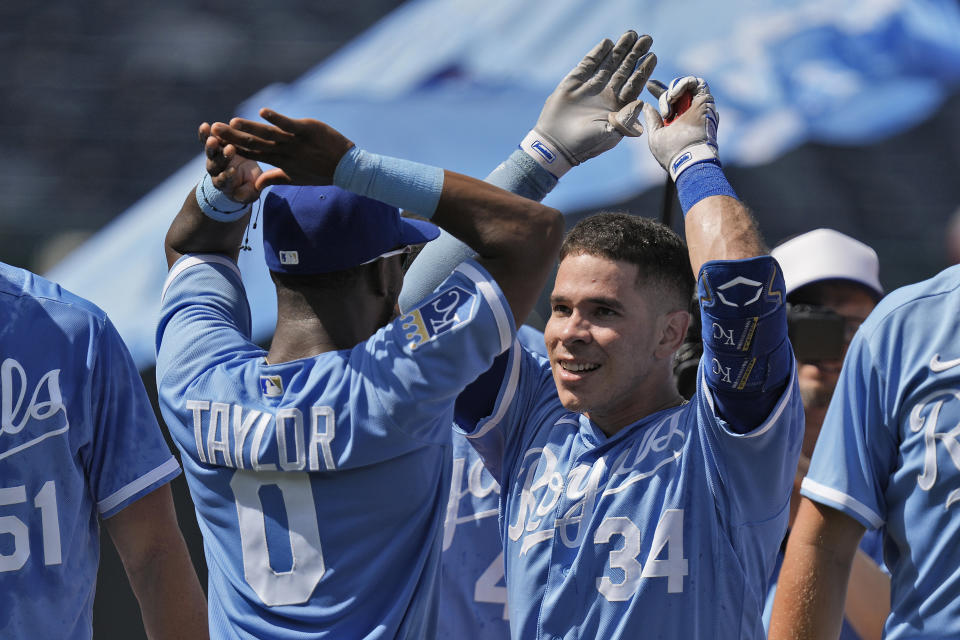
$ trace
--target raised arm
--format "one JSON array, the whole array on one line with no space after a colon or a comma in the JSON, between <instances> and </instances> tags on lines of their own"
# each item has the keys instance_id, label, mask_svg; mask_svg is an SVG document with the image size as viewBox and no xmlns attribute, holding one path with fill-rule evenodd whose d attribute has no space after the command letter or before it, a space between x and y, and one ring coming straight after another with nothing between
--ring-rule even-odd
<instances>
[{"instance_id":1,"label":"raised arm","mask_svg":"<svg viewBox=\"0 0 960 640\"><path fill-rule=\"evenodd\" d=\"M165 238L165 251L169 268L185 253L223 253L236 260L244 231L249 217L251 203L260 196L254 182L262 174L259 165L238 155L233 147L221 145L220 141L210 135L211 126L204 122L197 131L206 156L206 173L198 185L187 197L180 211L172 223Z\"/></svg>"},{"instance_id":2,"label":"raised arm","mask_svg":"<svg viewBox=\"0 0 960 640\"><path fill-rule=\"evenodd\" d=\"M229 124L215 123L211 131L223 144L249 159L276 166L255 180L257 190L275 184L321 185L332 184L427 217L476 250L483 265L497 281L508 300L519 324L529 313L552 266L562 238L562 218L557 211L467 176L403 160L376 155L362 150L326 124L312 119L292 119L265 108L260 114L269 124L234 117Z\"/></svg>"},{"instance_id":3,"label":"raised arm","mask_svg":"<svg viewBox=\"0 0 960 640\"><path fill-rule=\"evenodd\" d=\"M655 80L648 83L650 92L659 99L659 112L648 104L643 107L650 151L675 182L685 218L686 239L693 272L698 275L698 293L703 331L704 378L714 394L717 413L729 422L732 429L742 433L753 430L768 418L792 378L793 356L787 335L782 272L766 251L750 211L740 202L720 167L716 138L718 117L707 83L696 76L675 79L668 88ZM796 467L795 457L790 466Z\"/></svg>"},{"instance_id":4,"label":"raised arm","mask_svg":"<svg viewBox=\"0 0 960 640\"><path fill-rule=\"evenodd\" d=\"M791 640L837 638L840 632L848 580L859 542L864 532L864 526L846 514L803 498L800 506L795 524L791 531L774 601L769 636L770 640Z\"/></svg>"},{"instance_id":5,"label":"raised arm","mask_svg":"<svg viewBox=\"0 0 960 640\"><path fill-rule=\"evenodd\" d=\"M643 130L637 119L643 103L636 99L656 65L656 56L649 52L653 39L630 30L624 33L615 44L609 39L603 39L565 76L546 100L536 124L511 155L488 175L485 181L532 200L541 201L557 183L559 178L572 168L615 147L626 136L640 136ZM442 235L423 249L407 273L400 299L401 309L409 308L430 292L463 260L475 254L474 249L449 235Z\"/></svg>"},{"instance_id":6,"label":"raised arm","mask_svg":"<svg viewBox=\"0 0 960 640\"><path fill-rule=\"evenodd\" d=\"M767 253L751 213L738 199L726 180L719 164L716 138L718 121L714 100L706 82L699 78L689 76L674 80L669 87L655 81L648 82L648 88L659 101L659 112L648 103L643 109L650 149L655 157L676 182L677 190L685 215L685 233L694 273L698 273L703 263L712 260L725 260L747 258ZM690 107L678 114L679 106L686 97L692 97Z\"/></svg>"}]
</instances>

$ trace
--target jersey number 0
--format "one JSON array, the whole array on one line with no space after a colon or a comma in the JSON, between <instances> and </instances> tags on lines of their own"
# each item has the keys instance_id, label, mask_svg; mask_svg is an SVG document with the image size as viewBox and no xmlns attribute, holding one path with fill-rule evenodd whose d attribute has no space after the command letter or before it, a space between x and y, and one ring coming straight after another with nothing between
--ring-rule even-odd
<instances>
[{"instance_id":1,"label":"jersey number 0","mask_svg":"<svg viewBox=\"0 0 960 640\"><path fill-rule=\"evenodd\" d=\"M315 505L308 474L293 472L256 472L237 470L230 483L235 498L238 516L245 580L266 606L296 605L308 601L325 572L325 565L322 553ZM260 489L265 486L276 486L281 493L287 517L289 542L293 563L288 571L277 571L271 568Z\"/></svg>"}]
</instances>

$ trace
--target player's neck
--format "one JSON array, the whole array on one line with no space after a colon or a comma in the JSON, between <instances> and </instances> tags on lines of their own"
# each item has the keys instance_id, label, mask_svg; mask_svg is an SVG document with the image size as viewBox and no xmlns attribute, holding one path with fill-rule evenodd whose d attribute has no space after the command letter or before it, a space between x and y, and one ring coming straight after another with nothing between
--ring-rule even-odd
<instances>
[{"instance_id":1,"label":"player's neck","mask_svg":"<svg viewBox=\"0 0 960 640\"><path fill-rule=\"evenodd\" d=\"M382 300L346 300L317 305L310 309L288 307L282 303L278 305L278 319L273 339L267 357L268 362L274 364L314 356L322 353L350 348L367 339L391 319L391 314L383 306Z\"/></svg>"},{"instance_id":2,"label":"player's neck","mask_svg":"<svg viewBox=\"0 0 960 640\"><path fill-rule=\"evenodd\" d=\"M657 412L681 405L685 400L680 394L673 379L669 378L659 381L655 389L637 389L633 395L636 401L618 410L605 414L589 411L585 413L598 428L610 438L623 429Z\"/></svg>"},{"instance_id":3,"label":"player's neck","mask_svg":"<svg viewBox=\"0 0 960 640\"><path fill-rule=\"evenodd\" d=\"M286 322L278 322L267 356L267 361L271 364L276 364L313 356L330 351L338 350L337 341L320 325L313 327Z\"/></svg>"}]
</instances>

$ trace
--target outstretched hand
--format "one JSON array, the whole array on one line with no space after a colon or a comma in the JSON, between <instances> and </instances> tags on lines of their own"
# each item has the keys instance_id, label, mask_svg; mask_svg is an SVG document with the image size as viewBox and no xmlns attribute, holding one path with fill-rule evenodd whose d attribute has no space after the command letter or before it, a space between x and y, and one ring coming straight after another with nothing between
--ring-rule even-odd
<instances>
[{"instance_id":1,"label":"outstretched hand","mask_svg":"<svg viewBox=\"0 0 960 640\"><path fill-rule=\"evenodd\" d=\"M648 82L647 87L651 94L659 100L659 111L649 104L644 105L643 110L650 150L659 163L668 171L674 181L682 171L696 163L718 158L717 135L718 117L714 100L708 85L702 78L687 76L674 79L669 86L655 80ZM679 114L679 106L684 100L684 96L692 96L689 108Z\"/></svg>"},{"instance_id":2,"label":"outstretched hand","mask_svg":"<svg viewBox=\"0 0 960 640\"><path fill-rule=\"evenodd\" d=\"M551 143L561 152L571 165L579 164L612 148L625 136L637 137L644 132L637 119L644 102L636 100L657 64L656 56L649 52L653 39L646 35L640 36L632 30L623 34L615 45L611 40L605 39L596 45L560 83L546 101L534 131Z\"/></svg>"},{"instance_id":3,"label":"outstretched hand","mask_svg":"<svg viewBox=\"0 0 960 640\"><path fill-rule=\"evenodd\" d=\"M232 145L224 144L211 134L211 125L204 123L199 126L198 136L206 157L206 169L215 187L233 201L245 204L255 201L260 195L255 183L262 172L257 163L240 156Z\"/></svg>"},{"instance_id":4,"label":"outstretched hand","mask_svg":"<svg viewBox=\"0 0 960 640\"><path fill-rule=\"evenodd\" d=\"M333 128L315 119L292 119L269 109L260 109L260 116L271 124L267 124L234 117L229 124L215 123L212 127L212 133L220 142L235 149L236 153L252 161L261 162L276 167L260 174L255 181L255 188L259 191L274 184L317 185L327 185L332 183L335 170L341 158L354 144Z\"/></svg>"}]
</instances>

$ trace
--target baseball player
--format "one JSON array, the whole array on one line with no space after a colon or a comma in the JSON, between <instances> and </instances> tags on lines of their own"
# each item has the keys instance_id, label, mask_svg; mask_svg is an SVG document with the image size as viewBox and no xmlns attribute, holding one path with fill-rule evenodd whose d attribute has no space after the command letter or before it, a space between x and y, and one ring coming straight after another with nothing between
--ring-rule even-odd
<instances>
[{"instance_id":1,"label":"baseball player","mask_svg":"<svg viewBox=\"0 0 960 640\"><path fill-rule=\"evenodd\" d=\"M462 433L453 434L453 471L445 521L441 561L439 638L491 640L510 638L509 617L504 579L503 548L498 520L499 510L500 486L487 469L477 452ZM518 340L524 348L543 357L547 357L542 333L524 324L518 330Z\"/></svg>"},{"instance_id":2,"label":"baseball player","mask_svg":"<svg viewBox=\"0 0 960 640\"><path fill-rule=\"evenodd\" d=\"M511 629L514 638L764 637L761 615L766 583L785 529L803 425L793 357L786 333L782 276L775 261L765 254L749 212L736 198L717 161L716 114L708 86L692 76L654 87L662 110L643 106L650 149L677 183L690 250L669 230L643 218L606 213L583 220L568 235L563 246L544 337L550 358L547 364L515 346L466 391L474 408L487 384L487 411L457 411L458 422L501 485L501 522ZM698 275L704 345L696 393L688 403L678 394L672 373L672 356L684 338L693 283L691 263ZM563 138L539 136L540 143L560 153L590 145L590 136L572 126ZM662 120L676 117L680 100L692 93L692 105L667 127ZM435 260L429 244L417 260Z\"/></svg>"},{"instance_id":3,"label":"baseball player","mask_svg":"<svg viewBox=\"0 0 960 640\"><path fill-rule=\"evenodd\" d=\"M840 628L848 577L860 540L867 528L882 530L885 563L891 574L890 612L883 629L885 638L951 638L960 636L960 550L956 544L960 531L957 501L960 478L957 432L960 416L960 344L957 339L957 319L960 315L960 267L950 267L931 279L896 290L882 299L857 332L850 345L801 492L803 496L788 543L771 620L771 638L835 638Z\"/></svg>"},{"instance_id":4,"label":"baseball player","mask_svg":"<svg viewBox=\"0 0 960 640\"><path fill-rule=\"evenodd\" d=\"M514 341L516 321L528 313L553 263L563 228L557 211L467 176L363 151L332 128L316 120L293 120L263 109L268 124L241 119L201 126L209 171L171 225L166 244L170 273L164 289L158 336L158 384L163 415L181 451L204 540L209 572L210 627L213 638L428 638L436 636L439 560L451 470L451 427L455 396ZM433 224L400 217L398 206L427 217L474 246L481 258L465 262L435 291L397 318L404 253L438 235ZM264 252L278 296L277 328L268 351L250 341L250 314L236 260L251 202L270 184L263 206ZM278 167L262 174L255 159Z\"/></svg>"},{"instance_id":5,"label":"baseball player","mask_svg":"<svg viewBox=\"0 0 960 640\"><path fill-rule=\"evenodd\" d=\"M879 259L871 247L835 230L821 228L794 237L774 248L771 253L783 270L787 300L792 306L788 313L792 341L798 361L798 387L803 401L805 426L799 466L791 499L791 527L801 500L800 484L807 470L842 363L844 354L856 330L883 296L883 289L879 281ZM874 533L864 538L854 560L856 567L848 594L840 640L857 640L881 637L882 627L890 608L883 605L889 600L889 578L878 565L882 557L880 537ZM764 611L764 619L768 627L783 553L783 542L771 582Z\"/></svg>"},{"instance_id":6,"label":"baseball player","mask_svg":"<svg viewBox=\"0 0 960 640\"><path fill-rule=\"evenodd\" d=\"M100 522L106 524L140 604L146 633L152 638L207 638L205 599L178 525L168 484L181 470L164 441L138 372L113 325L99 308L31 272L0 263L0 442L0 638L25 639L92 638L92 611L99 559Z\"/></svg>"},{"instance_id":7,"label":"baseball player","mask_svg":"<svg viewBox=\"0 0 960 640\"><path fill-rule=\"evenodd\" d=\"M653 39L629 30L614 43L606 38L596 45L563 80L547 100L534 132L526 136L517 149L485 179L489 182L530 199L542 200L568 169L614 147L625 136L638 136L643 132L636 119L643 102L636 100L657 61L650 49ZM508 607L503 575L503 550L498 521L500 486L484 467L480 457L461 432L453 436L454 466L443 543L439 637L461 640L495 640L509 637ZM431 245L439 246L424 260L416 260L406 278L400 300L401 309L414 305L436 285L435 276L453 271L459 261L472 257L473 250L443 231ZM543 334L525 325L518 330L518 342L530 352L546 356ZM461 411L467 409L475 394L466 391L457 402ZM542 140L553 141L554 146L547 148ZM476 397L484 403L483 393Z\"/></svg>"},{"instance_id":8,"label":"baseball player","mask_svg":"<svg viewBox=\"0 0 960 640\"><path fill-rule=\"evenodd\" d=\"M453 436L453 472L445 519L441 563L439 624L437 638L473 638L494 640L509 638L509 622L504 574L503 551L498 525L500 486L485 468L478 454L461 433Z\"/></svg>"}]
</instances>

